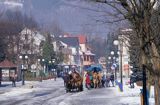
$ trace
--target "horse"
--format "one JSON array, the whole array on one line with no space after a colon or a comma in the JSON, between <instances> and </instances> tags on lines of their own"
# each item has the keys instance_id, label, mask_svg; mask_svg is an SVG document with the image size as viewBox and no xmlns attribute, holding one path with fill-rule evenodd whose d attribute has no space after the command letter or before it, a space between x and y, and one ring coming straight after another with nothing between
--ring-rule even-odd
<instances>
[{"instance_id":1,"label":"horse","mask_svg":"<svg viewBox=\"0 0 160 105\"><path fill-rule=\"evenodd\" d=\"M102 76L101 73L99 73L97 74L98 84L99 89L102 85L101 80L102 80Z\"/></svg>"},{"instance_id":2,"label":"horse","mask_svg":"<svg viewBox=\"0 0 160 105\"><path fill-rule=\"evenodd\" d=\"M72 72L74 73L68 74L66 75L66 79L64 79L64 83L66 88L66 92L70 92L74 89L76 89L76 91L83 91L83 79L80 75L80 74L76 72Z\"/></svg>"},{"instance_id":3,"label":"horse","mask_svg":"<svg viewBox=\"0 0 160 105\"><path fill-rule=\"evenodd\" d=\"M71 74L73 78L72 83L73 88L77 89L77 91L83 91L83 79L80 75L80 74L76 72L72 72Z\"/></svg>"},{"instance_id":4,"label":"horse","mask_svg":"<svg viewBox=\"0 0 160 105\"><path fill-rule=\"evenodd\" d=\"M93 75L93 79L94 87L95 88L99 87L100 89L101 85L101 81L102 77L100 73L96 72L92 72L94 73L91 75Z\"/></svg>"},{"instance_id":5,"label":"horse","mask_svg":"<svg viewBox=\"0 0 160 105\"><path fill-rule=\"evenodd\" d=\"M93 80L94 88L97 88L98 86L98 76L96 72L93 72L92 76L93 74Z\"/></svg>"},{"instance_id":6,"label":"horse","mask_svg":"<svg viewBox=\"0 0 160 105\"><path fill-rule=\"evenodd\" d=\"M72 87L71 81L72 77L67 73L65 73L63 77L64 83L65 89L66 87L66 92L70 92Z\"/></svg>"}]
</instances>

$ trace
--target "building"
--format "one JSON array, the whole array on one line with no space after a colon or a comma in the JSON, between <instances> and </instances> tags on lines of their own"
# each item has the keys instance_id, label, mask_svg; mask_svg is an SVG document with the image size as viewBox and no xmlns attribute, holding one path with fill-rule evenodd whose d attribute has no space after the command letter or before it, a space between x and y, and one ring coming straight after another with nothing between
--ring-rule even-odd
<instances>
[{"instance_id":1,"label":"building","mask_svg":"<svg viewBox=\"0 0 160 105\"><path fill-rule=\"evenodd\" d=\"M129 65L130 60L129 47L128 49L129 45L129 38L126 36L132 32L132 29L124 28L126 29L122 29L120 30L121 36L120 34L118 38L121 44L120 43L118 47L120 51L120 48L122 48L122 64L123 76L128 77L129 77L131 72L130 67L130 63ZM119 55L119 59L120 61L120 57Z\"/></svg>"},{"instance_id":2,"label":"building","mask_svg":"<svg viewBox=\"0 0 160 105\"><path fill-rule=\"evenodd\" d=\"M25 28L20 32L19 37L20 35L19 40L17 48L18 46L18 55L19 56L22 55L27 55L28 57L27 61L26 59L25 62L26 66L27 64L28 69L30 72L34 72L37 76L39 74L38 63L38 56L41 55L42 51L41 47L40 46L42 41L46 40L45 39L44 35L40 34L41 33L35 30L32 30L28 28ZM22 64L23 64L21 59L19 59L19 57L18 57L18 61L19 65Z\"/></svg>"},{"instance_id":3,"label":"building","mask_svg":"<svg viewBox=\"0 0 160 105\"><path fill-rule=\"evenodd\" d=\"M64 64L69 65L79 65L80 60L78 59L80 59L79 52L79 43L78 38L74 37L55 37L55 42L53 42L55 52L62 52L64 55Z\"/></svg>"},{"instance_id":4,"label":"building","mask_svg":"<svg viewBox=\"0 0 160 105\"><path fill-rule=\"evenodd\" d=\"M81 56L81 64L83 67L83 69L85 69L89 67L90 66L95 63L95 54L94 54L89 50L87 42L87 39L85 35L79 35L77 36L79 40L80 50L79 52Z\"/></svg>"},{"instance_id":5,"label":"building","mask_svg":"<svg viewBox=\"0 0 160 105\"><path fill-rule=\"evenodd\" d=\"M74 36L67 34L66 34L63 36L55 38L55 42L53 42L54 48L56 52L60 52L61 50L65 56L64 62L62 63L69 65L78 65L80 67L80 71L82 71L82 68L88 66L89 66L95 63L95 54L94 54L88 49L87 40L86 36L82 35Z\"/></svg>"},{"instance_id":6,"label":"building","mask_svg":"<svg viewBox=\"0 0 160 105\"><path fill-rule=\"evenodd\" d=\"M105 57L101 57L98 59L98 63L101 65L102 65L103 68L106 69L106 58Z\"/></svg>"},{"instance_id":7,"label":"building","mask_svg":"<svg viewBox=\"0 0 160 105\"><path fill-rule=\"evenodd\" d=\"M22 53L32 54L36 54L40 53L40 45L41 41L44 41L45 37L37 31L32 30L27 28L25 28L21 31L20 36L20 41L19 45L20 53L24 54Z\"/></svg>"}]
</instances>

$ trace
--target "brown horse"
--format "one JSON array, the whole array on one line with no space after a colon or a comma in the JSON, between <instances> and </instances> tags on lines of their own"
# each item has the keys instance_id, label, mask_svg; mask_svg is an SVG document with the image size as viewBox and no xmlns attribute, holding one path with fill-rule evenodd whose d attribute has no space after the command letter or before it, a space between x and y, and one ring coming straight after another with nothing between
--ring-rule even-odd
<instances>
[{"instance_id":1,"label":"brown horse","mask_svg":"<svg viewBox=\"0 0 160 105\"><path fill-rule=\"evenodd\" d=\"M97 76L98 74L98 87L100 88L102 86L101 83L102 77L101 73L98 72Z\"/></svg>"},{"instance_id":2,"label":"brown horse","mask_svg":"<svg viewBox=\"0 0 160 105\"><path fill-rule=\"evenodd\" d=\"M83 91L83 79L80 75L79 73L75 72L74 72L71 74L73 78L72 79L71 81L73 89L74 88L78 90L76 91Z\"/></svg>"},{"instance_id":3,"label":"brown horse","mask_svg":"<svg viewBox=\"0 0 160 105\"><path fill-rule=\"evenodd\" d=\"M93 74L93 78L94 88L97 88L101 86L101 78L102 78L100 73L96 72L93 72L92 76Z\"/></svg>"},{"instance_id":4,"label":"brown horse","mask_svg":"<svg viewBox=\"0 0 160 105\"><path fill-rule=\"evenodd\" d=\"M98 86L98 76L96 72L93 72L92 76L93 74L93 80L94 88L97 88Z\"/></svg>"}]
</instances>

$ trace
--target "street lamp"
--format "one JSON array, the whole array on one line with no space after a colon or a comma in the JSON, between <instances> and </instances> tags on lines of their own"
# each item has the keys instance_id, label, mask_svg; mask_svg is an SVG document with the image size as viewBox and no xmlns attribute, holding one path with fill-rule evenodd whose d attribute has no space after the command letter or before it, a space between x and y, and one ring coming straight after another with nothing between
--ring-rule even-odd
<instances>
[{"instance_id":1,"label":"street lamp","mask_svg":"<svg viewBox=\"0 0 160 105\"><path fill-rule=\"evenodd\" d=\"M114 55L114 51L111 51L111 55Z\"/></svg>"},{"instance_id":2,"label":"street lamp","mask_svg":"<svg viewBox=\"0 0 160 105\"><path fill-rule=\"evenodd\" d=\"M111 58L109 55L108 59L110 60Z\"/></svg>"},{"instance_id":3,"label":"street lamp","mask_svg":"<svg viewBox=\"0 0 160 105\"><path fill-rule=\"evenodd\" d=\"M25 60L29 59L27 58L29 57L25 54L21 55L20 54L19 59L20 59L24 62L22 62L21 71L22 81L22 85L25 85L25 73L24 73L26 69L27 71L27 68L25 64Z\"/></svg>"},{"instance_id":4,"label":"street lamp","mask_svg":"<svg viewBox=\"0 0 160 105\"><path fill-rule=\"evenodd\" d=\"M40 59L39 57L38 62L41 66L42 63L43 67L43 71L45 71L44 62L46 60L42 59ZM42 70L41 68L40 70L40 75L39 73L40 78L40 82L42 82ZM42 66L40 67L42 68Z\"/></svg>"},{"instance_id":5,"label":"street lamp","mask_svg":"<svg viewBox=\"0 0 160 105\"><path fill-rule=\"evenodd\" d=\"M49 62L51 65L51 63L55 63L55 59L51 59Z\"/></svg>"},{"instance_id":6,"label":"street lamp","mask_svg":"<svg viewBox=\"0 0 160 105\"><path fill-rule=\"evenodd\" d=\"M114 40L113 44L117 46L118 45L120 45L120 49L117 53L119 56L120 54L120 76L121 80L120 81L122 85L123 83L123 77L122 64L122 59L123 47L123 43L121 41L115 40Z\"/></svg>"},{"instance_id":7,"label":"street lamp","mask_svg":"<svg viewBox=\"0 0 160 105\"><path fill-rule=\"evenodd\" d=\"M114 67L115 75L115 79L117 79L117 75L116 70L117 72L116 67ZM115 64L116 60L115 62L116 57L114 56L113 58L113 62L114 66ZM111 54L112 56L115 54L114 51L111 51Z\"/></svg>"},{"instance_id":8,"label":"street lamp","mask_svg":"<svg viewBox=\"0 0 160 105\"><path fill-rule=\"evenodd\" d=\"M52 67L50 68L54 68L53 71L54 70L56 69L54 67L55 59L51 59L49 62L49 63L51 66ZM55 71L52 73L55 74ZM51 72L53 70L51 69Z\"/></svg>"}]
</instances>

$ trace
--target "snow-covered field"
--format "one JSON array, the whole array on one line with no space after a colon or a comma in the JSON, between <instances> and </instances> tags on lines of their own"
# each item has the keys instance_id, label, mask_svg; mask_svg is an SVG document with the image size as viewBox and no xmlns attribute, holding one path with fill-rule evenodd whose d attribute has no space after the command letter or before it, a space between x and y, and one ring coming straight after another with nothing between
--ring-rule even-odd
<instances>
[{"instance_id":1,"label":"snow-covered field","mask_svg":"<svg viewBox=\"0 0 160 105\"><path fill-rule=\"evenodd\" d=\"M17 87L14 88L10 86L4 87L0 87L0 105L140 105L140 89L143 87L139 87L137 86L133 89L129 88L128 85L124 85L124 91L122 92L120 92L117 86L115 87L104 88L87 90L86 88L83 92L73 93L65 93L65 89L63 85L63 80L59 78L57 81L51 80L46 80L42 82L32 82L34 81L29 82L27 81L25 86L21 86L21 82L17 83ZM150 105L154 105L154 103L153 94L151 94L150 103ZM32 84L33 86L33 88L29 88L31 87ZM153 88L152 87L152 92L151 93L153 93Z\"/></svg>"}]
</instances>

